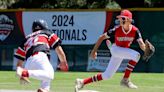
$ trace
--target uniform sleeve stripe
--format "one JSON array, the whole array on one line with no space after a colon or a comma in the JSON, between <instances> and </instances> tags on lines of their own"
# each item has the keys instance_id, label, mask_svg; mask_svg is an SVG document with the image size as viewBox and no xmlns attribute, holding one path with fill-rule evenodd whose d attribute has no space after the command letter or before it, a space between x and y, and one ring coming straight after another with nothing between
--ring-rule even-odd
<instances>
[{"instance_id":1,"label":"uniform sleeve stripe","mask_svg":"<svg viewBox=\"0 0 164 92\"><path fill-rule=\"evenodd\" d=\"M52 48L53 44L54 46L56 42L57 43L59 40L58 36L56 34L52 34L49 39L49 44Z\"/></svg>"},{"instance_id":2,"label":"uniform sleeve stripe","mask_svg":"<svg viewBox=\"0 0 164 92\"><path fill-rule=\"evenodd\" d=\"M15 54L18 55L23 56L21 57L25 57L26 54L25 51L19 48L18 48Z\"/></svg>"},{"instance_id":3,"label":"uniform sleeve stripe","mask_svg":"<svg viewBox=\"0 0 164 92\"><path fill-rule=\"evenodd\" d=\"M20 55L22 54L15 53L15 56L18 56L25 59L25 56Z\"/></svg>"},{"instance_id":4,"label":"uniform sleeve stripe","mask_svg":"<svg viewBox=\"0 0 164 92\"><path fill-rule=\"evenodd\" d=\"M50 46L53 47L59 40L59 38L57 38L57 40Z\"/></svg>"},{"instance_id":5,"label":"uniform sleeve stripe","mask_svg":"<svg viewBox=\"0 0 164 92\"><path fill-rule=\"evenodd\" d=\"M21 60L24 61L26 59L16 55L13 56L16 57L16 58Z\"/></svg>"},{"instance_id":6,"label":"uniform sleeve stripe","mask_svg":"<svg viewBox=\"0 0 164 92\"><path fill-rule=\"evenodd\" d=\"M49 41L54 35L53 33L51 36L50 34Z\"/></svg>"},{"instance_id":7,"label":"uniform sleeve stripe","mask_svg":"<svg viewBox=\"0 0 164 92\"><path fill-rule=\"evenodd\" d=\"M22 52L26 52L20 47L17 48Z\"/></svg>"}]
</instances>

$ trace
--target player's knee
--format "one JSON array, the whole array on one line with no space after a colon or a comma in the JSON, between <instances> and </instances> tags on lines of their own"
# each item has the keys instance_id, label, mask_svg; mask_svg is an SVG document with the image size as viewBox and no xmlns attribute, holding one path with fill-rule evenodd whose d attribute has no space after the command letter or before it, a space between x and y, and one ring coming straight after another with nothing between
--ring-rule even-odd
<instances>
[{"instance_id":1,"label":"player's knee","mask_svg":"<svg viewBox=\"0 0 164 92\"><path fill-rule=\"evenodd\" d=\"M140 53L136 52L138 53L133 54L133 59L131 60L135 60L133 61L138 62L141 56Z\"/></svg>"},{"instance_id":2,"label":"player's knee","mask_svg":"<svg viewBox=\"0 0 164 92\"><path fill-rule=\"evenodd\" d=\"M140 53L137 53L136 56L136 60L134 61L138 62L141 56Z\"/></svg>"}]
</instances>

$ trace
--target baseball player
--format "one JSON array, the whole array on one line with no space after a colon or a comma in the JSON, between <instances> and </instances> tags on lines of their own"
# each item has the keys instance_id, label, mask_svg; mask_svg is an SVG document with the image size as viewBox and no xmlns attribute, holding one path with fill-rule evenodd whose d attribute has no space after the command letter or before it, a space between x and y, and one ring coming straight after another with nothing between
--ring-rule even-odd
<instances>
[{"instance_id":1,"label":"baseball player","mask_svg":"<svg viewBox=\"0 0 164 92\"><path fill-rule=\"evenodd\" d=\"M50 56L50 48L55 49L60 61L60 69L64 71L68 71L68 67L66 57L61 46L61 41L59 37L55 34L52 32L48 30L48 27L46 21L42 20L35 20L32 25L32 31L34 32L26 36L26 38L18 48L15 54L13 55L18 59L16 73L20 78L20 82L23 83L28 83L30 82L29 77L39 80L41 80L41 85L37 92L49 92L50 88L50 84L51 82L54 78L54 71L52 65L51 65L49 60ZM24 67L23 69L23 62L26 61Z\"/></svg>"},{"instance_id":2,"label":"baseball player","mask_svg":"<svg viewBox=\"0 0 164 92\"><path fill-rule=\"evenodd\" d=\"M85 85L94 82L109 79L113 76L119 67L123 59L129 59L128 65L127 66L125 70L125 73L120 83L122 86L126 86L126 87L135 89L138 87L132 83L129 79L130 75L140 58L140 53L130 48L131 44L134 42L138 42L138 43L140 47L144 52L145 48L145 44L142 39L141 34L138 28L133 25L132 24L132 13L128 10L122 10L120 15L117 16L117 18L120 22L120 24L109 30L100 36L93 49L91 52L91 58L96 59L97 55L97 51L103 40L108 39L114 39L114 42L110 48L111 55L112 55L108 65L106 69L103 73L98 74L92 77L87 78L83 79L76 79L75 91L78 92L78 90L82 88ZM109 43L109 40L107 40L107 43Z\"/></svg>"}]
</instances>

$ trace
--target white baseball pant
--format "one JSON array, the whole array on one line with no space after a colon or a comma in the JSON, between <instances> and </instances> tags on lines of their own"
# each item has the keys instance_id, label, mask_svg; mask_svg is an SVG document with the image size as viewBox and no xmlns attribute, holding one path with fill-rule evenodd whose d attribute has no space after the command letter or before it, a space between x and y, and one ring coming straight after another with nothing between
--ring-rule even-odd
<instances>
[{"instance_id":1,"label":"white baseball pant","mask_svg":"<svg viewBox=\"0 0 164 92\"><path fill-rule=\"evenodd\" d=\"M52 65L51 65L49 60L47 56L48 55L43 52L38 52L38 54L31 56L28 58L25 64L25 69L27 69L29 73L29 77L36 79L41 80L41 88L48 90L50 90L50 84L51 82L54 78L54 71Z\"/></svg>"},{"instance_id":2,"label":"white baseball pant","mask_svg":"<svg viewBox=\"0 0 164 92\"><path fill-rule=\"evenodd\" d=\"M105 79L111 78L116 72L123 60L124 59L134 60L134 61L138 62L140 58L140 53L132 49L128 48L127 48L116 46L116 44L113 44L110 48L111 55L112 55L108 65L106 69L102 74L102 78Z\"/></svg>"}]
</instances>

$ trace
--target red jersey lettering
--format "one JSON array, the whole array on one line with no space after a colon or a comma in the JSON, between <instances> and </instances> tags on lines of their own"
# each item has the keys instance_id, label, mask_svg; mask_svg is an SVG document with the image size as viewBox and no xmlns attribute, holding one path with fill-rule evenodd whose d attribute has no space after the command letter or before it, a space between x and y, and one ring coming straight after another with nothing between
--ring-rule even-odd
<instances>
[{"instance_id":1,"label":"red jersey lettering","mask_svg":"<svg viewBox=\"0 0 164 92\"><path fill-rule=\"evenodd\" d=\"M141 37L141 35L138 29L139 28L136 28L133 24L127 32L125 32L125 30L120 26L118 26L113 29L109 30L107 34L109 37L114 37L114 42L117 46L129 48L134 40L136 40Z\"/></svg>"}]
</instances>

